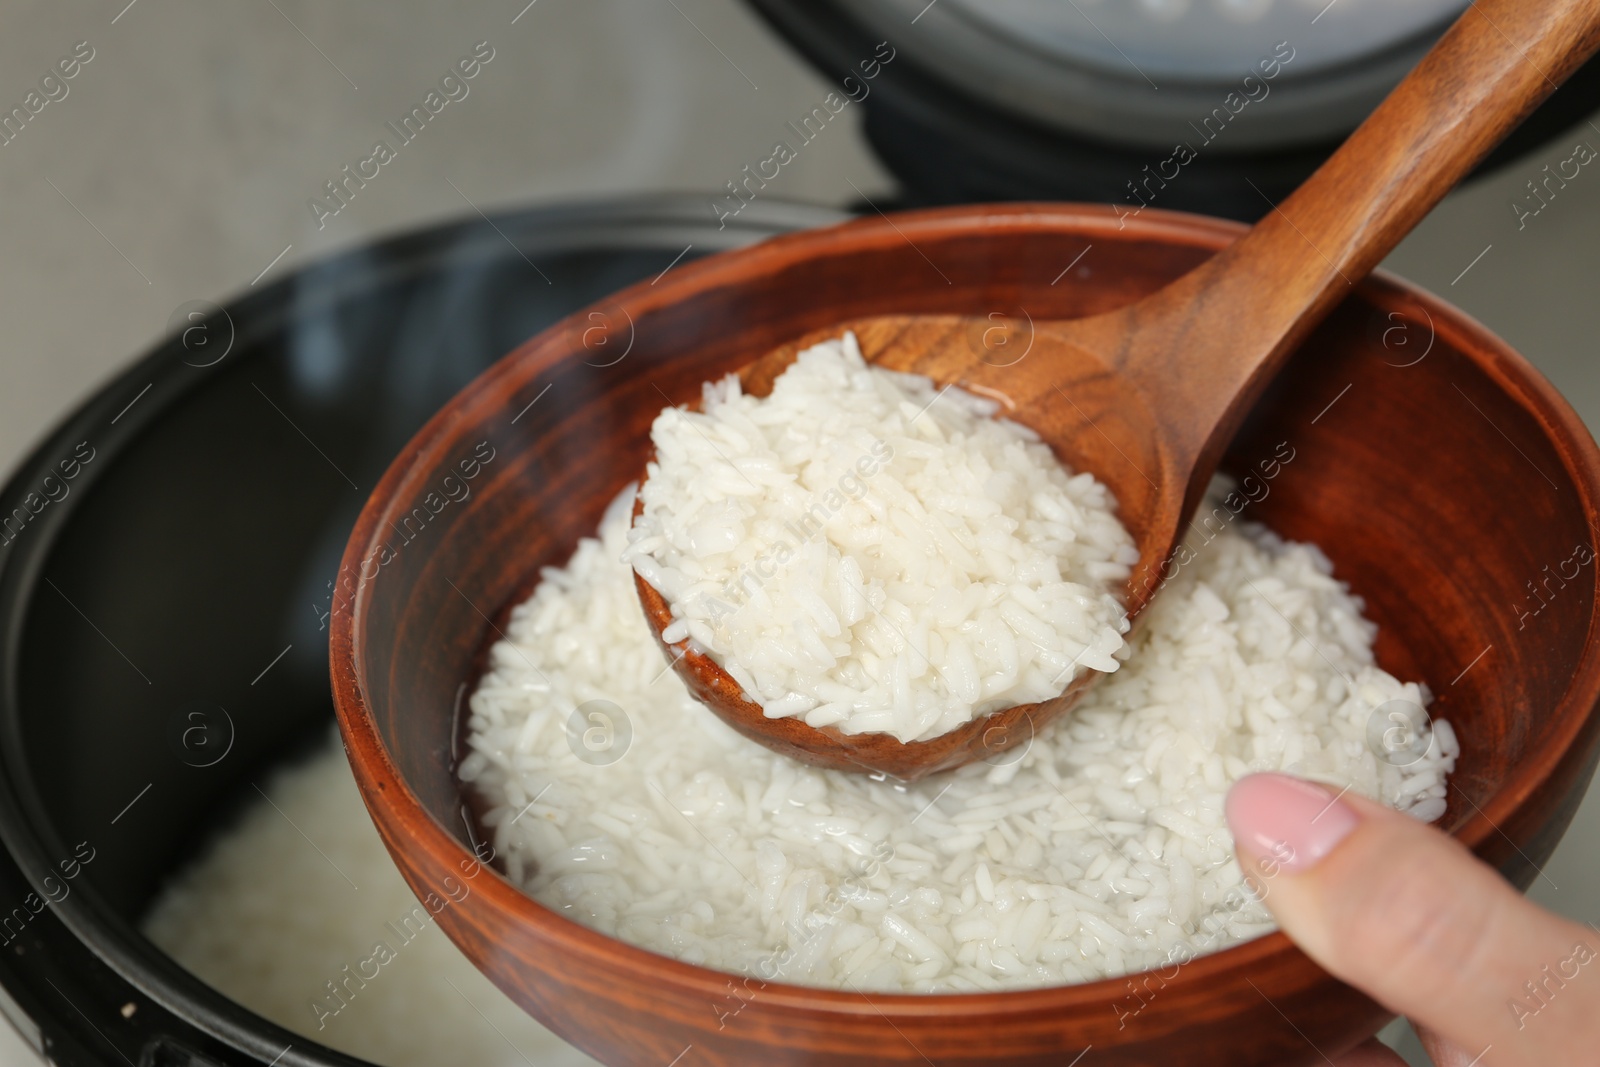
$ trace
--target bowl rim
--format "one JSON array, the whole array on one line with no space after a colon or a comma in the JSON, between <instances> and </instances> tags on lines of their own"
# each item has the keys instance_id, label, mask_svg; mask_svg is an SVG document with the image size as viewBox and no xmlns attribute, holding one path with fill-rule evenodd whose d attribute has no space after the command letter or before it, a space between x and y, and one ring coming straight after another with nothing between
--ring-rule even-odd
<instances>
[{"instance_id":1,"label":"bowl rim","mask_svg":"<svg viewBox=\"0 0 1600 1067\"><path fill-rule=\"evenodd\" d=\"M564 355L560 339L591 310L585 307L524 342L481 373L426 423L393 461L361 510L341 560L340 579L355 574L355 594L336 600L330 624L330 671L339 727L366 806L391 851L425 856L436 869L451 870L475 858L421 803L389 755L365 696L363 621L369 598L361 565L376 545L385 513L416 483L418 470L464 421L472 425L491 385L527 384ZM1247 228L1233 221L1152 208L1121 218L1110 205L1025 202L958 206L861 217L823 228L798 231L681 266L656 283L639 282L590 306L625 304L637 315L654 311L690 295L738 285L743 277L796 259L798 254L841 254L842 239L852 255L909 242L919 233L944 240L1002 232L1117 239L1115 235L1170 245L1218 250ZM1368 299L1425 308L1440 336L1450 335L1469 360L1538 422L1579 492L1592 531L1600 520L1600 448L1570 404L1527 359L1468 314L1387 272L1375 271L1355 288ZM1124 999L1129 982L1155 969L1081 983L1001 991L958 993L863 993L760 979L762 1004L778 1010L866 1017L941 1018L957 1023L1097 1008ZM494 878L476 885L488 910L511 919L551 950L580 956L608 970L649 975L654 982L717 1001L738 974L692 964L620 940L558 914L491 869ZM1453 837L1478 853L1533 793L1550 781L1573 743L1600 712L1600 594L1592 602L1579 665L1549 717L1557 719L1551 743L1529 754L1501 788L1451 832ZM1230 977L1242 988L1249 971L1267 961L1316 967L1280 930L1190 959L1161 987L1175 1002ZM1600 593L1600 568L1596 568L1591 593Z\"/></svg>"}]
</instances>

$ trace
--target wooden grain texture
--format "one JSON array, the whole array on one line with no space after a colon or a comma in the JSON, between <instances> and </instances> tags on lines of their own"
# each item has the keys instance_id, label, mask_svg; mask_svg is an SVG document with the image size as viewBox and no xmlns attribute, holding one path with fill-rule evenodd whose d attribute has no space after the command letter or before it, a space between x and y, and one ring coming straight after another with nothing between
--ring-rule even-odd
<instances>
[{"instance_id":1,"label":"wooden grain texture","mask_svg":"<svg viewBox=\"0 0 1600 1067\"><path fill-rule=\"evenodd\" d=\"M639 474L654 415L761 353L838 321L888 314L1072 318L1108 312L1158 290L1227 246L1241 231L1232 224L1147 210L1123 227L1106 208L1015 204L872 218L675 268L653 285L638 285L534 338L473 383L412 440L374 493L352 533L335 599L331 655L335 698L353 769L378 829L410 884L425 899L472 862L455 768L457 715L481 652L545 566L563 563L618 490ZM1600 454L1572 410L1519 355L1439 300L1381 276L1366 279L1302 345L1249 413L1224 459L1223 469L1254 480L1253 503L1225 522L1264 521L1288 536L1319 542L1379 623L1378 661L1403 678L1428 681L1464 745L1443 825L1520 886L1550 854L1592 773L1600 734L1600 649L1594 564L1571 565L1575 545L1595 546ZM503 990L561 1035L605 1062L643 1067L770 1064L1025 1064L1084 1067L1317 1064L1379 1028L1388 1013L1324 973L1277 934L1163 971L1067 987L971 996L870 995L739 980L614 941L536 903L492 870L437 915L440 926ZM409 543L394 531L482 441L495 451L464 501L449 504ZM620 363L583 346L598 312L633 346ZM1003 393L1043 350L985 368L987 387ZM1120 442L1135 443L1128 414L1096 405L1089 413ZM1203 554L1214 523L1202 516L1190 547ZM725 1021L731 980L745 1003ZM608 771L629 774L639 763L629 754Z\"/></svg>"},{"instance_id":2,"label":"wooden grain texture","mask_svg":"<svg viewBox=\"0 0 1600 1067\"><path fill-rule=\"evenodd\" d=\"M1070 321L1033 320L1028 363L1010 367L980 342L995 320L957 315L891 315L838 323L776 349L745 374L759 395L799 348L853 328L870 362L1005 396L1009 415L1036 430L1072 468L1092 471L1110 486L1141 557L1123 599L1136 623L1180 543L1223 449L1269 381L1307 334L1494 145L1600 45L1600 0L1490 0L1473 4L1423 61L1306 184L1228 249L1161 290L1109 313ZM996 755L1063 714L1101 674L1086 670L1053 700L1003 709L926 742L903 743L883 733L845 735L836 728L812 728L796 717L769 720L718 662L681 642L668 651L680 675L721 719L777 751L832 769L877 772L908 780ZM673 619L663 600L640 581L645 611L658 636Z\"/></svg>"}]
</instances>

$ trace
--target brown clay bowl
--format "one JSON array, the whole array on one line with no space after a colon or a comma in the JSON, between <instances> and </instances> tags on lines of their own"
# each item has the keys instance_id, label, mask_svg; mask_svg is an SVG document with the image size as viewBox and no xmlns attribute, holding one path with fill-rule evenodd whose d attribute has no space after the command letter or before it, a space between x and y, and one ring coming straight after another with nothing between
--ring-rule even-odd
<instances>
[{"instance_id":1,"label":"brown clay bowl","mask_svg":"<svg viewBox=\"0 0 1600 1067\"><path fill-rule=\"evenodd\" d=\"M332 679L342 729L365 801L393 857L419 897L447 901L471 868L469 815L452 769L465 693L508 608L529 595L541 566L562 562L617 490L638 473L655 413L775 345L832 322L880 312L952 312L1062 318L1109 309L1168 283L1241 232L1234 224L1149 210L1124 225L1101 207L1035 205L931 211L798 234L679 268L536 336L475 381L428 424L390 468L360 516L345 554L332 621ZM1600 499L1600 453L1574 412L1527 362L1469 318L1436 299L1381 275L1365 282L1308 341L1247 421L1224 465L1246 475L1284 446L1295 457L1261 488L1247 516L1322 546L1380 624L1379 661L1397 676L1427 680L1463 743L1443 825L1518 886L1528 885L1563 833L1593 771L1597 752L1596 565L1574 565L1576 546L1593 547ZM561 917L488 871L436 916L446 932L501 988L562 1037L610 1064L880 1064L1317 1064L1377 1030L1389 1013L1323 972L1276 933L1163 972L1073 986L986 995L864 995L766 983L723 1025L730 976L635 949Z\"/></svg>"}]
</instances>

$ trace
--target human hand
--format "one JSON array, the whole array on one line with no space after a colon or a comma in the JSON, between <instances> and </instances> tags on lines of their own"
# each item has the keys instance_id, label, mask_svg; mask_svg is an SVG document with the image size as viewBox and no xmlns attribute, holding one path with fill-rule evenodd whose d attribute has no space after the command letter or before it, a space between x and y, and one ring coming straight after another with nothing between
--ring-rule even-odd
<instances>
[{"instance_id":1,"label":"human hand","mask_svg":"<svg viewBox=\"0 0 1600 1067\"><path fill-rule=\"evenodd\" d=\"M1240 862L1284 932L1327 971L1412 1021L1437 1067L1559 1067L1600 1062L1600 936L1593 928L1555 916L1530 902L1453 838L1408 816L1349 793L1336 797L1332 791L1285 774L1248 775L1232 787L1225 805ZM1405 1067L1399 1057L1373 1039L1331 1061L1337 1067Z\"/></svg>"}]
</instances>

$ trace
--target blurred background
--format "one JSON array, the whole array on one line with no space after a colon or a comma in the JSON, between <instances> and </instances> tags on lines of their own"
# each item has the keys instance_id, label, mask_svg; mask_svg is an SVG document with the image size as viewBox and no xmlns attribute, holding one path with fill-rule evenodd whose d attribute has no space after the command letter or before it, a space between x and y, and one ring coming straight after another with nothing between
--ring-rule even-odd
<instances>
[{"instance_id":1,"label":"blurred background","mask_svg":"<svg viewBox=\"0 0 1600 1067\"><path fill-rule=\"evenodd\" d=\"M846 213L995 198L1087 199L1254 218L1287 193L1403 74L1463 4L1436 0L1397 5L1368 0L862 0L855 4L722 0L339 0L0 0L0 323L0 467L10 470L63 417L172 331L197 300L222 305L281 283L313 263L415 228L623 197L673 195L674 235L648 270L670 268L673 247L698 255L719 248L719 221L774 210L773 230L827 219L825 212L783 214L783 201ZM1579 145L1600 146L1598 79L1587 68L1498 154L1491 170L1451 195L1384 265L1472 313L1543 369L1592 427L1600 426L1599 302L1592 297L1600 256L1600 169L1571 165ZM1600 919L1600 804L1591 797L1532 893L1545 905L1584 921ZM732 189L771 157L779 140L798 147L744 210ZM38 1063L28 1040L0 1027L0 1064ZM493 228L537 271L521 243L537 222ZM378 140L391 145L393 158L371 163ZM427 120L398 130L420 104ZM337 280L311 273L300 289Z\"/></svg>"}]
</instances>

